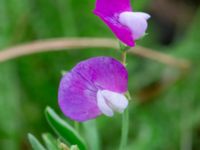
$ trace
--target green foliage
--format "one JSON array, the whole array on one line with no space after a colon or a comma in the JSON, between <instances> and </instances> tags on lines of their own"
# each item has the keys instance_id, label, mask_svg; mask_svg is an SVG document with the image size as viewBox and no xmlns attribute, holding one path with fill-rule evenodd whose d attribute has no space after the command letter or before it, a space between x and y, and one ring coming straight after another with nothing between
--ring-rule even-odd
<instances>
[{"instance_id":1,"label":"green foliage","mask_svg":"<svg viewBox=\"0 0 200 150\"><path fill-rule=\"evenodd\" d=\"M50 125L53 129L58 135L59 136L66 142L67 142L72 145L79 145L77 146L81 149L79 150L86 150L86 145L84 141L81 136L77 133L78 132L74 130L73 127L70 126L67 122L63 120L49 107L47 107L45 113L47 120Z\"/></svg>"},{"instance_id":2,"label":"green foliage","mask_svg":"<svg viewBox=\"0 0 200 150\"><path fill-rule=\"evenodd\" d=\"M74 150L87 150L86 145L82 138L75 129L71 126L65 121L58 116L50 107L47 107L45 111L46 118L49 124L52 128L62 141L65 141L65 143L63 143L59 140L55 140L55 139L51 134L47 133L43 134L42 137L48 150L69 150L67 149ZM31 134L28 134L28 136L29 142L30 142L33 149L34 150L43 150L47 149ZM70 148L68 146L69 144Z\"/></svg>"},{"instance_id":3,"label":"green foliage","mask_svg":"<svg viewBox=\"0 0 200 150\"><path fill-rule=\"evenodd\" d=\"M45 149L40 143L32 134L28 134L28 138L30 142L33 149L34 150L45 150Z\"/></svg>"},{"instance_id":4,"label":"green foliage","mask_svg":"<svg viewBox=\"0 0 200 150\"><path fill-rule=\"evenodd\" d=\"M18 150L20 149L19 142L20 144L21 130L23 122L23 118L21 114L20 105L21 105L20 98L20 92L19 77L18 79L16 64L12 62L10 62L6 63L0 64L0 149L5 150L9 149ZM24 9L25 11L23 4L19 2L22 0L17 1L16 3L16 0L1 0L0 3L0 49L4 48L10 45L14 40L13 34L12 34L17 23L17 21L22 14L22 10Z\"/></svg>"},{"instance_id":5,"label":"green foliage","mask_svg":"<svg viewBox=\"0 0 200 150\"><path fill-rule=\"evenodd\" d=\"M59 150L58 141L56 141L52 135L48 133L46 133L42 135L43 141L44 139L45 144L48 149L49 150Z\"/></svg>"}]
</instances>

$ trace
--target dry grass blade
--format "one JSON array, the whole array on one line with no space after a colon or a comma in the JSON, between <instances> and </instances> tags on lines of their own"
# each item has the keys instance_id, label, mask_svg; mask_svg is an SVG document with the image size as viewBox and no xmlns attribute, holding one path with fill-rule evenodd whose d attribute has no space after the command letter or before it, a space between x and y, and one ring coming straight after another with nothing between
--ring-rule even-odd
<instances>
[{"instance_id":1,"label":"dry grass blade","mask_svg":"<svg viewBox=\"0 0 200 150\"><path fill-rule=\"evenodd\" d=\"M118 43L116 40L108 38L60 38L56 39L50 39L46 40L36 41L22 45L20 45L5 49L1 51L0 52L0 62L2 62L10 60L19 57L32 54L37 53L52 51L60 51L65 49L69 50L72 49L93 48L111 48L118 49ZM150 59L170 66L179 68L180 69L188 69L190 66L190 62L186 60L180 59L178 59L166 54L146 48L138 46L135 47L130 49L128 53L132 54Z\"/></svg>"}]
</instances>

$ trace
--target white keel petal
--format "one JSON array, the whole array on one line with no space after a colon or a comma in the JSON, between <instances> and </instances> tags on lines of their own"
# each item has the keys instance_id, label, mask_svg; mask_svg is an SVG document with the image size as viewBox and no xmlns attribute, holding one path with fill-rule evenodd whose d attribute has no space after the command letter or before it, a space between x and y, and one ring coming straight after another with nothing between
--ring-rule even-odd
<instances>
[{"instance_id":1,"label":"white keel petal","mask_svg":"<svg viewBox=\"0 0 200 150\"><path fill-rule=\"evenodd\" d=\"M112 117L114 115L114 111L121 113L123 113L125 109L126 109L128 105L128 101L124 95L119 93L114 92L106 90L99 90L97 93L97 104L101 112L107 116Z\"/></svg>"},{"instance_id":2,"label":"white keel petal","mask_svg":"<svg viewBox=\"0 0 200 150\"><path fill-rule=\"evenodd\" d=\"M118 113L123 113L123 112L128 105L128 101L126 97L122 94L116 93L117 92L112 92L107 90L103 90L102 93L103 96L105 97L106 101L111 108L115 111L120 112Z\"/></svg>"},{"instance_id":3,"label":"white keel petal","mask_svg":"<svg viewBox=\"0 0 200 150\"><path fill-rule=\"evenodd\" d=\"M101 92L102 91L98 91L97 94L97 102L98 108L99 108L101 112L107 116L112 117L114 114L113 110L110 108L106 102L106 101Z\"/></svg>"},{"instance_id":4,"label":"white keel petal","mask_svg":"<svg viewBox=\"0 0 200 150\"><path fill-rule=\"evenodd\" d=\"M131 30L133 38L135 39L133 40L136 40L144 36L147 28L148 26L147 21L150 17L151 16L146 13L140 12L122 12L119 16L119 21L122 25L126 26Z\"/></svg>"}]
</instances>

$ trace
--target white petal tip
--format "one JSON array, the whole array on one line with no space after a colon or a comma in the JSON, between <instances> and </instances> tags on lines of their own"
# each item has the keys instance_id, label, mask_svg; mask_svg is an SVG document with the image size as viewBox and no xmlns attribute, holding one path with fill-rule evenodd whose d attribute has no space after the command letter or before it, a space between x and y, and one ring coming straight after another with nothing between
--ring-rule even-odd
<instances>
[{"instance_id":1,"label":"white petal tip","mask_svg":"<svg viewBox=\"0 0 200 150\"><path fill-rule=\"evenodd\" d=\"M148 13L140 12L135 12L135 15L137 15L147 20L151 18L151 17Z\"/></svg>"}]
</instances>

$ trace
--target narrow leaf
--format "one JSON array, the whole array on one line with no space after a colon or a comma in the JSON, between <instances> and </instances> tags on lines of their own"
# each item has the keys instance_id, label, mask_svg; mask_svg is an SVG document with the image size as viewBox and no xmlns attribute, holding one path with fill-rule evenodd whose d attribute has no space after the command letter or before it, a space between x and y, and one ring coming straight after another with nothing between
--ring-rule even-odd
<instances>
[{"instance_id":1,"label":"narrow leaf","mask_svg":"<svg viewBox=\"0 0 200 150\"><path fill-rule=\"evenodd\" d=\"M80 135L76 132L77 131L65 121L58 116L50 107L47 107L45 113L46 117L48 121L48 122L55 132L62 138L67 142L72 145L79 145L77 146L81 149L79 150L87 150L86 145L84 141Z\"/></svg>"},{"instance_id":2,"label":"narrow leaf","mask_svg":"<svg viewBox=\"0 0 200 150\"><path fill-rule=\"evenodd\" d=\"M58 142L57 142L55 138L54 140L54 138L51 134L47 133L46 133L42 135L43 141L44 139L45 144L48 149L49 150L59 150L58 146Z\"/></svg>"},{"instance_id":3,"label":"narrow leaf","mask_svg":"<svg viewBox=\"0 0 200 150\"><path fill-rule=\"evenodd\" d=\"M29 142L30 142L33 149L34 150L46 150L43 146L33 135L29 133L28 136Z\"/></svg>"}]
</instances>

